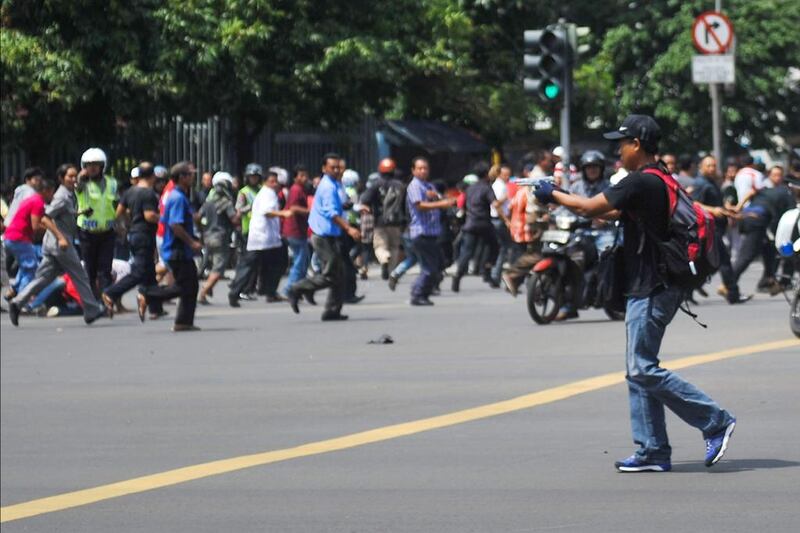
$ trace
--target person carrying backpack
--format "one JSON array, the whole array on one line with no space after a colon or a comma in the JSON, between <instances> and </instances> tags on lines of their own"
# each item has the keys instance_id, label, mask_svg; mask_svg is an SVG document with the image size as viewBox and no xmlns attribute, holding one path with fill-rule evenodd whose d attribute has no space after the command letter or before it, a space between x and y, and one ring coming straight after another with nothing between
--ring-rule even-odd
<instances>
[{"instance_id":1,"label":"person carrying backpack","mask_svg":"<svg viewBox=\"0 0 800 533\"><path fill-rule=\"evenodd\" d=\"M361 203L369 207L374 217L375 223L373 241L375 256L381 266L382 280L388 280L390 271L400 262L400 249L402 242L402 232L407 220L405 206L405 188L402 182L395 178L396 162L390 158L385 158L378 164L379 179L362 194Z\"/></svg>"},{"instance_id":2,"label":"person carrying backpack","mask_svg":"<svg viewBox=\"0 0 800 533\"><path fill-rule=\"evenodd\" d=\"M709 467L717 463L726 451L737 420L696 387L674 373L660 366L658 355L664 333L687 295L688 291L708 269L713 270L713 239L709 248L708 235L698 229L706 215L699 206L695 208L687 194L668 173L665 166L656 160L660 129L652 117L644 115L629 115L617 130L603 135L607 139L619 141L619 151L623 165L630 173L625 179L601 193L589 198L567 194L550 183L544 183L533 193L541 203L557 203L584 217L619 216L624 222L624 257L627 338L626 365L633 439L638 448L629 458L615 462L615 466L619 472L666 471L671 470L671 448L667 436L664 412L665 405L686 422L701 431L706 444L705 465Z\"/></svg>"}]
</instances>

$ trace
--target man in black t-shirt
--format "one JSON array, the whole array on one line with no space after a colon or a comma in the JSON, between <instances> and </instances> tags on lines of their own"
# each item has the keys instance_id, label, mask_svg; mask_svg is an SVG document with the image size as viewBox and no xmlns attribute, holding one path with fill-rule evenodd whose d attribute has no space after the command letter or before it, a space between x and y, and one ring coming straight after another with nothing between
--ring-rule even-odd
<instances>
[{"instance_id":1,"label":"man in black t-shirt","mask_svg":"<svg viewBox=\"0 0 800 533\"><path fill-rule=\"evenodd\" d=\"M452 292L459 292L460 286L460 279L466 274L469 262L481 242L489 251L484 264L486 274L483 279L493 287L498 289L499 283L491 278L491 269L497 259L499 248L495 229L491 220L491 207L495 208L499 217L508 228L509 222L502 208L502 203L497 200L491 185L489 174L490 167L485 163L478 163L472 172L478 177L479 181L468 188L466 194L466 222L462 230L462 241L457 269L452 281Z\"/></svg>"},{"instance_id":2,"label":"man in black t-shirt","mask_svg":"<svg viewBox=\"0 0 800 533\"><path fill-rule=\"evenodd\" d=\"M126 292L137 285L148 287L157 285L155 272L156 234L159 217L159 199L153 188L155 180L153 164L143 161L139 166L139 179L137 185L130 188L124 193L117 208L117 218L127 215L131 219L127 237L132 257L131 272L102 293L102 299L107 308L111 306ZM154 300L148 304L151 318L157 318L164 314L160 301ZM140 319L143 319L143 309L140 313Z\"/></svg>"},{"instance_id":3,"label":"man in black t-shirt","mask_svg":"<svg viewBox=\"0 0 800 533\"><path fill-rule=\"evenodd\" d=\"M715 221L715 244L717 248L720 260L719 272L723 285L718 292L726 297L730 304L737 304L747 302L752 296L741 297L736 277L734 276L730 253L722 238L728 226L727 219L732 213L726 208L722 191L716 182L717 165L714 156L707 156L700 162L700 175L695 179L694 188L691 194L693 200L697 202L713 216Z\"/></svg>"},{"instance_id":4,"label":"man in black t-shirt","mask_svg":"<svg viewBox=\"0 0 800 533\"><path fill-rule=\"evenodd\" d=\"M668 441L664 415L664 405L668 407L683 420L702 431L706 444L705 464L712 467L725 453L736 419L697 388L670 371L661 367L658 356L662 338L685 296L685 291L660 277L658 265L658 250L653 239L667 240L668 236L668 194L666 186L658 176L644 171L657 166L663 173L668 171L655 159L661 130L653 118L645 115L629 115L617 130L606 134L605 138L620 141L619 151L623 165L631 173L615 185L591 198L584 198L566 193L545 182L534 193L541 204L557 203L584 217L617 216L624 222L624 255L627 303L626 312L626 329L627 335L626 364L633 440L639 447L633 455L614 464L620 472L665 471L671 470L671 448Z\"/></svg>"}]
</instances>

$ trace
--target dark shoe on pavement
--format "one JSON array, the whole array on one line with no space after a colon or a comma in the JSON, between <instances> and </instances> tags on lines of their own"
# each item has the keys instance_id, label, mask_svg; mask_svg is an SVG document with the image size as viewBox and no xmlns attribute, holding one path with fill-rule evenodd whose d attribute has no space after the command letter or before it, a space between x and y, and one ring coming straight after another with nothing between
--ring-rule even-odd
<instances>
[{"instance_id":1,"label":"dark shoe on pavement","mask_svg":"<svg viewBox=\"0 0 800 533\"><path fill-rule=\"evenodd\" d=\"M269 303L276 303L283 302L287 301L287 299L281 296L276 294L276 295L267 296L266 298L266 302Z\"/></svg>"},{"instance_id":2,"label":"dark shoe on pavement","mask_svg":"<svg viewBox=\"0 0 800 533\"><path fill-rule=\"evenodd\" d=\"M671 462L667 461L658 463L654 463L642 460L635 454L623 460L614 462L615 468L620 472L628 473L633 472L667 472L671 470Z\"/></svg>"},{"instance_id":3,"label":"dark shoe on pavement","mask_svg":"<svg viewBox=\"0 0 800 533\"><path fill-rule=\"evenodd\" d=\"M172 328L172 332L188 332L199 331L202 329L198 327L193 325L178 324L174 324Z\"/></svg>"},{"instance_id":4,"label":"dark shoe on pavement","mask_svg":"<svg viewBox=\"0 0 800 533\"><path fill-rule=\"evenodd\" d=\"M343 321L348 319L348 315L344 315L339 312L329 312L327 311L322 314L321 319L323 321Z\"/></svg>"},{"instance_id":5,"label":"dark shoe on pavement","mask_svg":"<svg viewBox=\"0 0 800 533\"><path fill-rule=\"evenodd\" d=\"M235 295L229 294L228 296L228 300L230 307L232 307L236 308L241 307L241 306L239 302L239 298Z\"/></svg>"},{"instance_id":6,"label":"dark shoe on pavement","mask_svg":"<svg viewBox=\"0 0 800 533\"><path fill-rule=\"evenodd\" d=\"M388 280L388 284L389 288L391 291L395 291L396 289L397 284L399 280L396 276L389 275Z\"/></svg>"},{"instance_id":7,"label":"dark shoe on pavement","mask_svg":"<svg viewBox=\"0 0 800 533\"><path fill-rule=\"evenodd\" d=\"M390 276L389 265L388 263L385 263L381 265L381 278L384 280L389 280Z\"/></svg>"},{"instance_id":8,"label":"dark shoe on pavement","mask_svg":"<svg viewBox=\"0 0 800 533\"><path fill-rule=\"evenodd\" d=\"M84 316L84 322L88 325L89 325L93 323L99 318L104 317L108 317L109 313L107 309L104 311L89 317Z\"/></svg>"},{"instance_id":9,"label":"dark shoe on pavement","mask_svg":"<svg viewBox=\"0 0 800 533\"><path fill-rule=\"evenodd\" d=\"M238 297L238 299L246 301L253 301L257 300L257 298L251 294L247 293L240 293Z\"/></svg>"},{"instance_id":10,"label":"dark shoe on pavement","mask_svg":"<svg viewBox=\"0 0 800 533\"><path fill-rule=\"evenodd\" d=\"M412 298L410 301L410 305L415 306L432 306L435 304L431 300L425 297L418 297L416 298Z\"/></svg>"},{"instance_id":11,"label":"dark shoe on pavement","mask_svg":"<svg viewBox=\"0 0 800 533\"><path fill-rule=\"evenodd\" d=\"M454 276L451 283L451 288L452 292L457 293L459 292L460 288L460 279L458 276Z\"/></svg>"},{"instance_id":12,"label":"dark shoe on pavement","mask_svg":"<svg viewBox=\"0 0 800 533\"><path fill-rule=\"evenodd\" d=\"M292 310L295 314L299 314L300 310L299 309L299 304L300 294L294 289L290 288L288 292L288 301L290 305Z\"/></svg>"},{"instance_id":13,"label":"dark shoe on pavement","mask_svg":"<svg viewBox=\"0 0 800 533\"><path fill-rule=\"evenodd\" d=\"M113 319L114 310L114 306L115 302L105 293L101 294L102 301L104 305L109 318Z\"/></svg>"},{"instance_id":14,"label":"dark shoe on pavement","mask_svg":"<svg viewBox=\"0 0 800 533\"><path fill-rule=\"evenodd\" d=\"M745 303L749 301L753 298L753 295L748 295L744 296L738 296L735 298L728 298L728 303L732 305Z\"/></svg>"},{"instance_id":15,"label":"dark shoe on pavement","mask_svg":"<svg viewBox=\"0 0 800 533\"><path fill-rule=\"evenodd\" d=\"M206 306L211 305L211 303L206 297L202 297L198 299L197 303L200 305Z\"/></svg>"},{"instance_id":16,"label":"dark shoe on pavement","mask_svg":"<svg viewBox=\"0 0 800 533\"><path fill-rule=\"evenodd\" d=\"M157 320L161 318L165 317L169 315L169 312L162 309L161 311L149 314L148 317L151 320Z\"/></svg>"},{"instance_id":17,"label":"dark shoe on pavement","mask_svg":"<svg viewBox=\"0 0 800 533\"><path fill-rule=\"evenodd\" d=\"M366 297L363 295L359 295L361 296L353 296L349 298L344 300L344 303L351 304L356 304L362 301Z\"/></svg>"},{"instance_id":18,"label":"dark shoe on pavement","mask_svg":"<svg viewBox=\"0 0 800 533\"><path fill-rule=\"evenodd\" d=\"M10 300L8 309L9 317L11 322L15 327L18 326L19 320L20 309L19 305Z\"/></svg>"},{"instance_id":19,"label":"dark shoe on pavement","mask_svg":"<svg viewBox=\"0 0 800 533\"><path fill-rule=\"evenodd\" d=\"M145 315L147 307L147 303L146 298L143 294L139 293L137 296L137 310L139 318L142 323L145 321Z\"/></svg>"},{"instance_id":20,"label":"dark shoe on pavement","mask_svg":"<svg viewBox=\"0 0 800 533\"><path fill-rule=\"evenodd\" d=\"M498 289L501 286L499 282L492 279L488 279L490 280L486 283L492 288Z\"/></svg>"},{"instance_id":21,"label":"dark shoe on pavement","mask_svg":"<svg viewBox=\"0 0 800 533\"><path fill-rule=\"evenodd\" d=\"M710 438L706 440L706 446L705 463L706 467L710 467L717 463L723 456L727 449L730 438L734 431L737 419L733 418L726 428Z\"/></svg>"},{"instance_id":22,"label":"dark shoe on pavement","mask_svg":"<svg viewBox=\"0 0 800 533\"><path fill-rule=\"evenodd\" d=\"M306 292L302 295L308 304L316 306L317 305L315 300L314 297L314 293L312 292Z\"/></svg>"}]
</instances>

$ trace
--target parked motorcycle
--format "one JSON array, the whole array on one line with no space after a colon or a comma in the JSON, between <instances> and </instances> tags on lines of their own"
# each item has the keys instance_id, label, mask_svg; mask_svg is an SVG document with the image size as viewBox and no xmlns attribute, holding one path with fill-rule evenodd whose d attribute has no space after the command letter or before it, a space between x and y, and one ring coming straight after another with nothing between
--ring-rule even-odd
<instances>
[{"instance_id":1,"label":"parked motorcycle","mask_svg":"<svg viewBox=\"0 0 800 533\"><path fill-rule=\"evenodd\" d=\"M597 278L595 272L599 257L598 250L598 242L609 243L609 234L613 234L614 229L593 229L591 220L583 219L570 212L555 215L555 228L545 231L542 236L542 258L533 268L527 287L527 305L530 316L538 324L547 324L553 321L564 304L571 302L575 310L599 307L595 305L597 286ZM625 313L605 308L606 315L612 320L623 320Z\"/></svg>"}]
</instances>

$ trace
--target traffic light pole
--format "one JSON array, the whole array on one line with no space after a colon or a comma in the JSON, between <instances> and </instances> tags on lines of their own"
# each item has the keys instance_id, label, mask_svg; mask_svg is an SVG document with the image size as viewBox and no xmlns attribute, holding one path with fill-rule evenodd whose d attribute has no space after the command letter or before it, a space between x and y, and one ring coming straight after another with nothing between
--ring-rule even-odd
<instances>
[{"instance_id":1,"label":"traffic light pole","mask_svg":"<svg viewBox=\"0 0 800 533\"><path fill-rule=\"evenodd\" d=\"M563 87L564 87L560 117L560 144L564 150L563 162L565 175L569 175L569 168L571 156L571 134L570 123L571 125L572 76L573 67L572 46L568 32L568 27L563 20L558 23L564 31L564 35L568 36L565 43L567 64L564 70L564 74Z\"/></svg>"}]
</instances>

